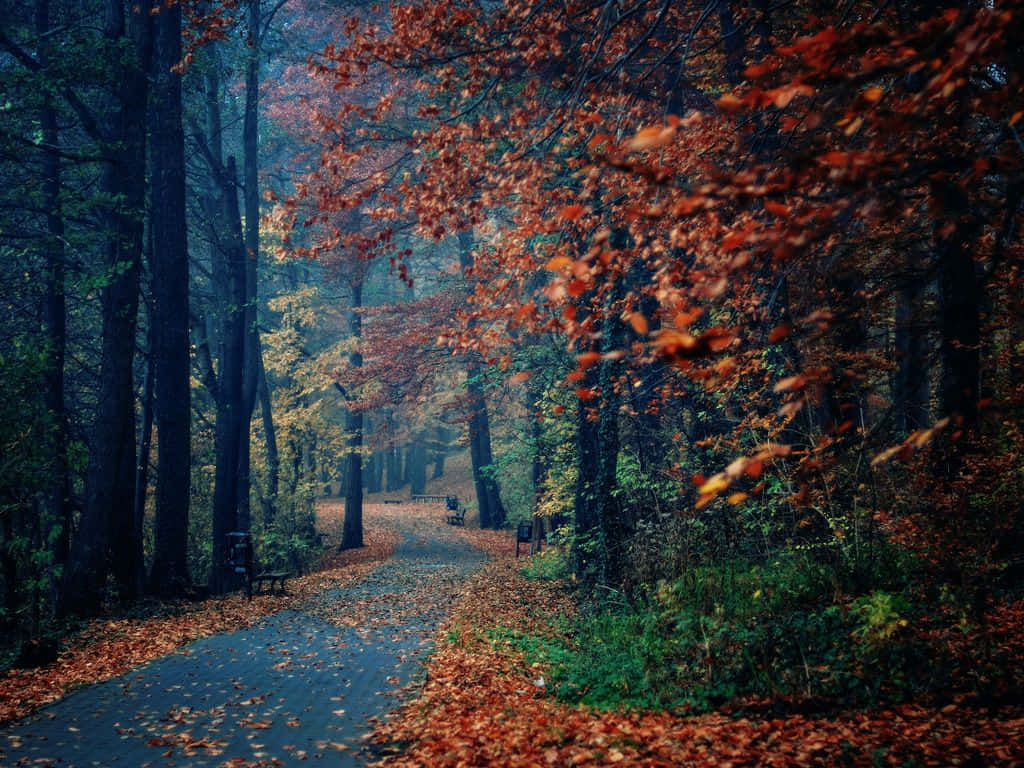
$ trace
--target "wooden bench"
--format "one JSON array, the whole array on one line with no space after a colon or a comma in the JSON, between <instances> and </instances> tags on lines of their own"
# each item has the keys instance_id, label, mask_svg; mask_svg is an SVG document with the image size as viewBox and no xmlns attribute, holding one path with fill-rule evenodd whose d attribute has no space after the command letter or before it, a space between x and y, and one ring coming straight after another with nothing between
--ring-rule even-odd
<instances>
[{"instance_id":1,"label":"wooden bench","mask_svg":"<svg viewBox=\"0 0 1024 768\"><path fill-rule=\"evenodd\" d=\"M449 497L445 495L416 494L411 497L412 502L417 503L438 503L445 502Z\"/></svg>"},{"instance_id":2,"label":"wooden bench","mask_svg":"<svg viewBox=\"0 0 1024 768\"><path fill-rule=\"evenodd\" d=\"M279 587L280 591L283 595L286 592L285 585L286 580L292 575L288 572L284 571L276 571L272 572L265 572L252 576L252 582L255 586L257 593L262 592L262 587L264 583L269 582L270 586L270 593L274 592L274 588L275 582Z\"/></svg>"},{"instance_id":3,"label":"wooden bench","mask_svg":"<svg viewBox=\"0 0 1024 768\"><path fill-rule=\"evenodd\" d=\"M446 517L446 521L449 525L464 526L465 522L466 510L463 508Z\"/></svg>"},{"instance_id":4,"label":"wooden bench","mask_svg":"<svg viewBox=\"0 0 1024 768\"><path fill-rule=\"evenodd\" d=\"M399 499L384 499L382 504L389 505L397 505L403 502Z\"/></svg>"}]
</instances>

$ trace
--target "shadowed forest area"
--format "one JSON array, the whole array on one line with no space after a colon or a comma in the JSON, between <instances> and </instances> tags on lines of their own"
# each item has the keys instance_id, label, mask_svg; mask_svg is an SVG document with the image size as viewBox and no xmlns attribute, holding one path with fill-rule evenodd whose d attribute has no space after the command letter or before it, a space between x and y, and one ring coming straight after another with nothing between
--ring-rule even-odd
<instances>
[{"instance_id":1,"label":"shadowed forest area","mask_svg":"<svg viewBox=\"0 0 1024 768\"><path fill-rule=\"evenodd\" d=\"M398 0L0 0L0 683L0 721L14 721L82 684L108 679L197 640L253 627L272 612L335 621L342 600L366 599L366 621L398 626L409 607L381 609L377 593L457 561L432 597L412 590L434 642L426 673L387 722L375 722L364 759L391 765L1024 765L1024 254L1020 234L1024 188L1024 3L617 0ZM227 743L159 737L157 746L202 751L218 766ZM84 672L109 640L130 662ZM223 765L285 765L293 759L256 752ZM244 599L254 584L291 594Z\"/></svg>"}]
</instances>

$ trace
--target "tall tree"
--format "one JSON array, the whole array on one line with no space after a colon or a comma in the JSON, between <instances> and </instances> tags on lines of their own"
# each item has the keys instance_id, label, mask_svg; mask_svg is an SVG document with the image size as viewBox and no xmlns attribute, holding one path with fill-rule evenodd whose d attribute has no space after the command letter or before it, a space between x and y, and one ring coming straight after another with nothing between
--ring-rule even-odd
<instances>
[{"instance_id":1,"label":"tall tree","mask_svg":"<svg viewBox=\"0 0 1024 768\"><path fill-rule=\"evenodd\" d=\"M500 487L494 473L489 419L483 379L484 372L478 353L470 351L466 365L466 385L469 398L470 416L468 430L473 475L481 528L501 528L506 524L507 514L501 500ZM464 272L470 270L473 264L472 247L472 235L466 231L458 234L460 263Z\"/></svg>"},{"instance_id":2,"label":"tall tree","mask_svg":"<svg viewBox=\"0 0 1024 768\"><path fill-rule=\"evenodd\" d=\"M85 502L72 555L70 576L64 587L67 607L88 612L96 610L105 591L114 530L132 527L135 472L135 451L133 365L138 306L145 200L146 110L151 42L151 18L147 7L133 2L127 10L121 0L108 0L104 5L103 39L104 63L114 88L104 119L96 124L104 166L100 183L106 202L101 214L105 238L106 279L101 293L102 315L102 343L98 404L90 440Z\"/></svg>"},{"instance_id":3,"label":"tall tree","mask_svg":"<svg viewBox=\"0 0 1024 768\"><path fill-rule=\"evenodd\" d=\"M179 68L182 57L182 6L175 4L161 9L155 18L154 45L150 122L152 264L154 367L156 389L155 418L159 437L154 554L149 586L160 596L178 595L190 581L187 560L191 454L190 424L189 269L186 233L184 133L182 123L182 89ZM133 534L140 541L142 531Z\"/></svg>"},{"instance_id":4,"label":"tall tree","mask_svg":"<svg viewBox=\"0 0 1024 768\"><path fill-rule=\"evenodd\" d=\"M345 427L346 431L345 510L342 539L338 549L358 548L364 546L362 513L363 487L362 476L363 412L356 403L355 398L338 385L346 401ZM359 346L362 336L362 318L361 314L363 285L362 269L357 266L357 273L349 279L351 299L349 317L349 330L355 344L349 356L349 365L356 371L362 367L363 357Z\"/></svg>"}]
</instances>

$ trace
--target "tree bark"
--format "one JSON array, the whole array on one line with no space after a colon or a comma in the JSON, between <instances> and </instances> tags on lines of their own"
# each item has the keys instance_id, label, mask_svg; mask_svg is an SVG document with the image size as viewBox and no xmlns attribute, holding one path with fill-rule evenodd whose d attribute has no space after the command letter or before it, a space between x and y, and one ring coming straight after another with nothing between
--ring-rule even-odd
<instances>
[{"instance_id":1,"label":"tree bark","mask_svg":"<svg viewBox=\"0 0 1024 768\"><path fill-rule=\"evenodd\" d=\"M401 453L399 446L391 445L386 450L387 475L386 478L386 490L389 492L398 490L402 485Z\"/></svg>"},{"instance_id":2,"label":"tree bark","mask_svg":"<svg viewBox=\"0 0 1024 768\"><path fill-rule=\"evenodd\" d=\"M438 479L444 476L444 465L451 437L449 429L443 426L437 426L437 445L434 456L434 469L432 475L432 479Z\"/></svg>"},{"instance_id":3,"label":"tree bark","mask_svg":"<svg viewBox=\"0 0 1024 768\"><path fill-rule=\"evenodd\" d=\"M346 394L346 430L348 434L346 464L347 485L345 499L345 511L342 540L339 545L339 550L363 547L362 502L363 493L362 482L363 412L353 407L351 397ZM348 360L354 369L362 368L362 355L358 345L362 335L362 317L358 310L362 307L362 280L357 278L352 281L352 310L349 315L350 329L356 345Z\"/></svg>"},{"instance_id":4,"label":"tree bark","mask_svg":"<svg viewBox=\"0 0 1024 768\"><path fill-rule=\"evenodd\" d=\"M423 434L421 433L415 436L412 444L410 470L410 491L411 495L420 495L425 493L426 489L426 475L427 451Z\"/></svg>"},{"instance_id":5,"label":"tree bark","mask_svg":"<svg viewBox=\"0 0 1024 768\"><path fill-rule=\"evenodd\" d=\"M269 385L263 364L261 352L258 348L259 356L257 362L259 371L258 380L258 389L267 458L267 489L263 501L263 524L265 528L269 528L275 520L279 488L280 468L280 461L272 410L272 404Z\"/></svg>"},{"instance_id":6,"label":"tree bark","mask_svg":"<svg viewBox=\"0 0 1024 768\"><path fill-rule=\"evenodd\" d=\"M232 588L234 579L228 571L227 533L239 529L238 498L239 435L244 421L242 395L244 352L245 253L241 236L237 196L233 183L228 182L227 190L221 190L219 202L222 207L222 223L233 230L226 233L221 229L220 241L214 244L215 258L225 259L225 273L227 284L219 372L216 425L216 457L213 526L213 553L210 586L212 593L221 593ZM226 170L227 178L232 182L235 178L234 158L228 158Z\"/></svg>"},{"instance_id":7,"label":"tree bark","mask_svg":"<svg viewBox=\"0 0 1024 768\"><path fill-rule=\"evenodd\" d=\"M156 389L154 412L159 437L154 555L149 584L155 594L165 597L179 596L190 583L187 556L191 453L190 424L189 271L186 231L184 134L182 124L181 75L172 70L182 59L180 5L163 8L155 18L155 34L152 108L150 115L152 149L151 191L154 358Z\"/></svg>"},{"instance_id":8,"label":"tree bark","mask_svg":"<svg viewBox=\"0 0 1024 768\"><path fill-rule=\"evenodd\" d=\"M105 6L104 36L110 55L111 82L116 84L116 96L104 123L102 191L108 203L101 216L107 236L106 262L109 275L101 295L103 325L98 404L90 441L85 500L65 591L66 605L85 614L97 611L107 583L112 528L133 524L135 448L133 366L138 305L145 193L146 101L150 18L144 7L131 13L127 22L121 0L108 0Z\"/></svg>"},{"instance_id":9,"label":"tree bark","mask_svg":"<svg viewBox=\"0 0 1024 768\"><path fill-rule=\"evenodd\" d=\"M43 153L42 158L43 196L46 217L45 262L46 266L43 311L43 332L49 358L44 379L44 401L53 421L49 444L52 480L46 504L48 533L56 572L67 564L70 547L70 504L71 482L67 455L68 441L68 420L64 394L65 361L67 338L66 330L65 267L65 228L60 199L61 177L57 115L52 96L44 92L40 112ZM41 41L50 29L50 0L37 0L35 20L36 33ZM41 66L47 67L50 60L48 45L42 44L38 55ZM59 579L54 579L53 588L54 602L59 603Z\"/></svg>"},{"instance_id":10,"label":"tree bark","mask_svg":"<svg viewBox=\"0 0 1024 768\"><path fill-rule=\"evenodd\" d=\"M251 422L257 396L260 351L257 320L260 204L258 169L258 144L259 68L261 45L260 29L261 17L260 0L247 0L247 33L248 57L246 65L246 92L243 119L243 184L245 223L244 238L246 251L244 321L245 325L241 417L238 437L239 441L238 498L237 504L238 528L251 531L250 487L251 483Z\"/></svg>"},{"instance_id":11,"label":"tree bark","mask_svg":"<svg viewBox=\"0 0 1024 768\"><path fill-rule=\"evenodd\" d=\"M896 431L907 435L914 430L928 426L928 363L923 319L920 305L923 297L923 287L918 271L918 266L915 260L908 263L908 274L896 298L895 321L895 351L898 367L894 374L893 389L893 408Z\"/></svg>"},{"instance_id":12,"label":"tree bark","mask_svg":"<svg viewBox=\"0 0 1024 768\"><path fill-rule=\"evenodd\" d=\"M493 461L488 414L482 379L482 370L478 357L471 353L467 365L467 388L470 403L469 438L473 474L481 528L502 528L506 523L507 515L500 497L500 487L492 472ZM472 237L470 233L459 232L460 264L464 273L472 267Z\"/></svg>"}]
</instances>

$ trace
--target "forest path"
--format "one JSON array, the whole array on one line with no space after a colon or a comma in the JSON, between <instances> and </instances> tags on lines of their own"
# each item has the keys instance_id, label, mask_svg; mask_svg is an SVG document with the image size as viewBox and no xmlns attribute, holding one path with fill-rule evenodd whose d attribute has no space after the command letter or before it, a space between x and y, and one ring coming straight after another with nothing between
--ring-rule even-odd
<instances>
[{"instance_id":1,"label":"forest path","mask_svg":"<svg viewBox=\"0 0 1024 768\"><path fill-rule=\"evenodd\" d=\"M482 563L485 556L443 521L444 513L437 507L386 509L367 508L368 521L380 514L403 536L392 558L357 584L324 592L299 610L289 610L270 616L247 629L208 637L124 675L80 690L23 720L0 729L0 764L15 766L268 766L297 764L358 766L375 757L362 741L377 719L398 705L395 695L415 680L432 635L450 607L463 580Z\"/></svg>"}]
</instances>

